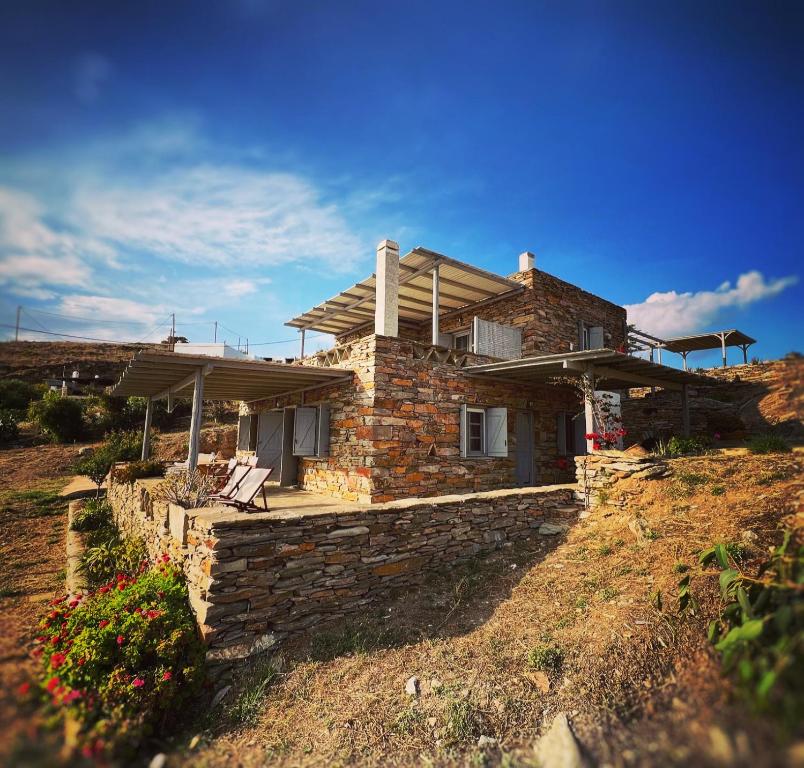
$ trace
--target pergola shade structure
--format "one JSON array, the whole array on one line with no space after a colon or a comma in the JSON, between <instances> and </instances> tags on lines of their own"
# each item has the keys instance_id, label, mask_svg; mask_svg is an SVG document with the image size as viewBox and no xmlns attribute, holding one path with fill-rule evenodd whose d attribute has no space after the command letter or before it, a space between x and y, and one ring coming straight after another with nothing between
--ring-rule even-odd
<instances>
[{"instance_id":1,"label":"pergola shade structure","mask_svg":"<svg viewBox=\"0 0 804 768\"><path fill-rule=\"evenodd\" d=\"M747 364L747 348L757 341L736 329L722 331L705 333L668 339L664 343L664 348L682 355L684 369L687 370L687 354L692 351L710 350L720 348L722 352L723 367L727 366L726 353L726 347L735 346L741 348L743 352L743 361Z\"/></svg>"},{"instance_id":2,"label":"pergola shade structure","mask_svg":"<svg viewBox=\"0 0 804 768\"><path fill-rule=\"evenodd\" d=\"M399 325L418 326L432 321L433 316L444 315L476 303L520 292L524 289L522 284L418 246L399 260L398 299ZM312 330L338 335L359 329L374 323L376 307L377 279L375 274L291 320L285 324L302 330Z\"/></svg>"},{"instance_id":3,"label":"pergola shade structure","mask_svg":"<svg viewBox=\"0 0 804 768\"><path fill-rule=\"evenodd\" d=\"M465 367L463 371L467 374L522 383L543 383L558 377L585 377L592 389L624 389L641 386L660 387L681 392L684 436L689 436L689 415L687 391L688 385L712 383L706 377L697 375L651 362L609 349L597 349L585 351L538 356ZM587 434L594 431L591 403L585 404ZM591 449L591 440L587 448Z\"/></svg>"},{"instance_id":4,"label":"pergola shade structure","mask_svg":"<svg viewBox=\"0 0 804 768\"><path fill-rule=\"evenodd\" d=\"M192 469L197 465L202 400L233 401L249 401L306 391L329 384L351 380L353 372L341 369L273 363L254 360L236 360L222 357L200 356L195 357L171 352L153 352L146 351L136 355L127 366L119 380L108 392L114 396L138 396L148 398L143 446L143 458L147 458L149 451L149 434L153 401L167 398L169 411L173 397L193 396L188 464Z\"/></svg>"}]
</instances>

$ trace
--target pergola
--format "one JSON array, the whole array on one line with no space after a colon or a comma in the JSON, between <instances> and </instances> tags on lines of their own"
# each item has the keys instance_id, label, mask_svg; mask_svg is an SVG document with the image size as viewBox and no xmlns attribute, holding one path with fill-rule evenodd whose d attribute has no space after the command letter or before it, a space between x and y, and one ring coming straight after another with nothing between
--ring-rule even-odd
<instances>
[{"instance_id":1,"label":"pergola","mask_svg":"<svg viewBox=\"0 0 804 768\"><path fill-rule=\"evenodd\" d=\"M687 356L689 352L721 348L723 367L727 367L726 349L729 345L742 348L744 363L747 363L747 348L757 341L736 329L722 331L712 332L673 338L665 340L664 347L669 350L681 354L683 361L684 370L687 370Z\"/></svg>"},{"instance_id":2,"label":"pergola","mask_svg":"<svg viewBox=\"0 0 804 768\"><path fill-rule=\"evenodd\" d=\"M170 352L142 351L131 360L117 383L108 390L112 396L138 396L147 398L142 456L144 460L150 455L150 433L154 401L168 399L168 411L172 411L174 397L192 396L192 404L188 461L190 469L197 467L203 400L224 401L249 401L298 393L335 383L351 380L353 375L349 370L207 356L192 356Z\"/></svg>"},{"instance_id":3,"label":"pergola","mask_svg":"<svg viewBox=\"0 0 804 768\"><path fill-rule=\"evenodd\" d=\"M593 391L600 386L610 389L625 389L637 386L660 387L671 390L679 391L681 398L683 435L689 437L690 429L688 394L688 385L711 383L706 377L658 364L607 348L538 356L464 367L463 371L468 374L520 383L542 383L561 377L583 378L586 383L585 390ZM587 435L594 431L594 417L592 404L587 396L585 400L585 418ZM592 440L587 440L587 451L592 452Z\"/></svg>"},{"instance_id":4,"label":"pergola","mask_svg":"<svg viewBox=\"0 0 804 768\"><path fill-rule=\"evenodd\" d=\"M432 322L433 343L439 345L439 319L470 305L478 306L484 303L524 291L524 286L520 283L421 247L416 247L398 261L398 320L400 325L416 328L427 322ZM307 329L337 335L357 331L375 324L378 284L376 273L331 298L286 323L302 332L302 357L304 346L304 334Z\"/></svg>"}]
</instances>

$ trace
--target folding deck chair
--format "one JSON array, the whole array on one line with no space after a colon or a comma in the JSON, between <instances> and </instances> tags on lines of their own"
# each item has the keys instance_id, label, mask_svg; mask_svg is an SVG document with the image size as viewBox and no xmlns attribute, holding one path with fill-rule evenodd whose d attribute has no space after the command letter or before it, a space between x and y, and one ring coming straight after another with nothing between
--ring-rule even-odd
<instances>
[{"instance_id":1,"label":"folding deck chair","mask_svg":"<svg viewBox=\"0 0 804 768\"><path fill-rule=\"evenodd\" d=\"M236 464L223 487L217 492L209 496L210 500L222 502L233 498L238 491L244 480L252 470L252 467L240 465Z\"/></svg>"},{"instance_id":2,"label":"folding deck chair","mask_svg":"<svg viewBox=\"0 0 804 768\"><path fill-rule=\"evenodd\" d=\"M268 509L264 486L274 468L246 468L248 471L234 495L227 498L217 498L216 500L224 504L234 506L241 511L261 511L259 507L254 503L254 499L258 493L262 493L264 509Z\"/></svg>"}]
</instances>

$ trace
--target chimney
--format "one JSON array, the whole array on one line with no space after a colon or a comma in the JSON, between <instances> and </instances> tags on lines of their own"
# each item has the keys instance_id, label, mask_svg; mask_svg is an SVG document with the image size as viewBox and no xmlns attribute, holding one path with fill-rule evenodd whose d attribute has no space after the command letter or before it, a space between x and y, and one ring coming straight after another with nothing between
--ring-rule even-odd
<instances>
[{"instance_id":1,"label":"chimney","mask_svg":"<svg viewBox=\"0 0 804 768\"><path fill-rule=\"evenodd\" d=\"M384 240L377 245L375 331L376 334L394 337L398 336L399 250L399 246L396 242L389 240Z\"/></svg>"},{"instance_id":2,"label":"chimney","mask_svg":"<svg viewBox=\"0 0 804 768\"><path fill-rule=\"evenodd\" d=\"M530 270L535 268L535 256L533 253L525 251L519 255L519 269L518 271L522 272Z\"/></svg>"}]
</instances>

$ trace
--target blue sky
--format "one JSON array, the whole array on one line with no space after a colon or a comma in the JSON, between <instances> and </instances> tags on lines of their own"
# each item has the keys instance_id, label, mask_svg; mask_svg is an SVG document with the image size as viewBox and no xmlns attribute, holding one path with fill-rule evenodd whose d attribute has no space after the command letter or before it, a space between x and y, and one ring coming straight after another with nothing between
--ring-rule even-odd
<instances>
[{"instance_id":1,"label":"blue sky","mask_svg":"<svg viewBox=\"0 0 804 768\"><path fill-rule=\"evenodd\" d=\"M158 338L175 310L180 331L196 341L211 341L213 319L228 342L247 335L252 343L294 338L283 322L373 272L375 243L387 237L399 241L403 253L418 244L506 275L515 269L518 252L532 250L538 267L627 307L644 330L670 335L736 326L760 340L752 353L769 359L801 347L801 253L804 240L804 11L800 3L697 2L405 3L234 0L230 2L4 3L0 25L0 322L13 324L16 305L24 305L23 326L101 338ZM293 354L295 342L252 348L264 355ZM718 358L699 354L694 365Z\"/></svg>"}]
</instances>

